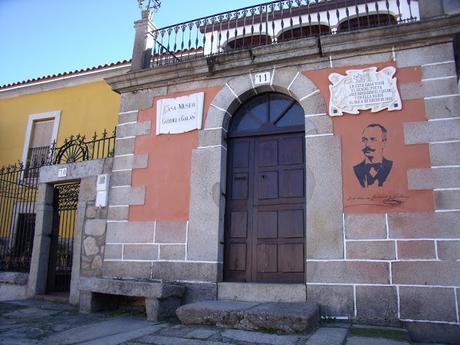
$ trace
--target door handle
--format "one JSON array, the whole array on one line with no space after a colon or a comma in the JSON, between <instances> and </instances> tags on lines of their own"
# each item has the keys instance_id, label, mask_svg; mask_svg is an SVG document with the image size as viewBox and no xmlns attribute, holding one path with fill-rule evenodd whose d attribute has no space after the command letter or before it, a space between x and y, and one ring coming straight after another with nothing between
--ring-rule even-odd
<instances>
[{"instance_id":1,"label":"door handle","mask_svg":"<svg viewBox=\"0 0 460 345\"><path fill-rule=\"evenodd\" d=\"M240 177L235 177L235 180L246 180L246 177L244 176L238 176Z\"/></svg>"}]
</instances>

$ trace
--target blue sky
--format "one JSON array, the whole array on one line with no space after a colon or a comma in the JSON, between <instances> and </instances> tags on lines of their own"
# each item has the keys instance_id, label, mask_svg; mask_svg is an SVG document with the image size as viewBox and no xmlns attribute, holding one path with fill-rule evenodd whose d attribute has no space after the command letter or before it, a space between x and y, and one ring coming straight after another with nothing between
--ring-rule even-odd
<instances>
[{"instance_id":1,"label":"blue sky","mask_svg":"<svg viewBox=\"0 0 460 345\"><path fill-rule=\"evenodd\" d=\"M140 11L136 0L0 0L0 85L56 73L127 59L131 57L134 35L133 22L140 17ZM159 27L165 26L220 12L257 4L265 1L251 0L163 0L160 12L154 15L154 23Z\"/></svg>"}]
</instances>

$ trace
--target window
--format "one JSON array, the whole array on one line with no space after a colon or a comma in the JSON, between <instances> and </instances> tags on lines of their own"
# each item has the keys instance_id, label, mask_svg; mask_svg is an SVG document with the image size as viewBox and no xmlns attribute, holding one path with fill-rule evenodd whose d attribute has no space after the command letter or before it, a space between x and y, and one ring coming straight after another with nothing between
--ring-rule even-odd
<instances>
[{"instance_id":1,"label":"window","mask_svg":"<svg viewBox=\"0 0 460 345\"><path fill-rule=\"evenodd\" d=\"M37 167L43 165L42 163L46 161L51 143L56 139L60 118L60 111L51 112L31 115L29 117L25 138L22 157L22 162L25 164L26 168ZM36 169L30 173L37 175L38 170ZM27 177L37 177L26 173Z\"/></svg>"}]
</instances>

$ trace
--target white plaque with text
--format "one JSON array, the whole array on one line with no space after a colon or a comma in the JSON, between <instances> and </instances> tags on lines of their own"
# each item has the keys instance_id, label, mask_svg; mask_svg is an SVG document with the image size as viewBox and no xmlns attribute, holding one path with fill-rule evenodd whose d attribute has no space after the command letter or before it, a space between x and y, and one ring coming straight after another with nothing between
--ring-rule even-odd
<instances>
[{"instance_id":1,"label":"white plaque with text","mask_svg":"<svg viewBox=\"0 0 460 345\"><path fill-rule=\"evenodd\" d=\"M202 92L180 97L163 99L162 99L157 102L156 134L175 134L188 132L197 129L201 129L204 98L204 93Z\"/></svg>"},{"instance_id":2,"label":"white plaque with text","mask_svg":"<svg viewBox=\"0 0 460 345\"><path fill-rule=\"evenodd\" d=\"M376 67L359 70L347 70L345 76L337 73L330 73L329 80L333 84L329 86L331 94L329 108L329 114L332 116L340 116L344 113L355 114L359 114L360 110L371 110L371 112L378 112L385 109L389 111L402 110L402 103L397 86L397 80L394 76L396 72L396 68L392 67L387 67L378 72Z\"/></svg>"}]
</instances>

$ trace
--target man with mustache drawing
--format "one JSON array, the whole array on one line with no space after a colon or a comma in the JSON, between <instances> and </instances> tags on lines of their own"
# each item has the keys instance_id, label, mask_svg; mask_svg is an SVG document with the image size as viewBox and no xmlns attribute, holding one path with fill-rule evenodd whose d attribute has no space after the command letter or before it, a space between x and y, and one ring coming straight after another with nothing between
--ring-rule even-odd
<instances>
[{"instance_id":1,"label":"man with mustache drawing","mask_svg":"<svg viewBox=\"0 0 460 345\"><path fill-rule=\"evenodd\" d=\"M353 167L356 176L361 186L365 188L372 186L378 185L378 187L382 187L390 173L394 162L386 159L383 155L384 148L387 140L388 133L385 127L379 124L370 124L362 131L362 141L363 147L362 151L365 157L363 161Z\"/></svg>"}]
</instances>

